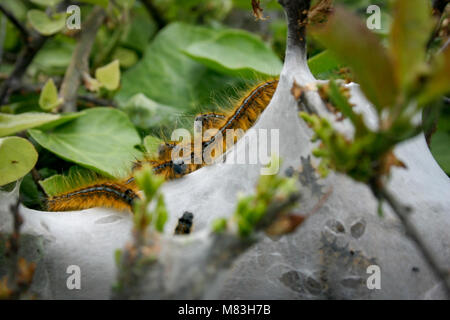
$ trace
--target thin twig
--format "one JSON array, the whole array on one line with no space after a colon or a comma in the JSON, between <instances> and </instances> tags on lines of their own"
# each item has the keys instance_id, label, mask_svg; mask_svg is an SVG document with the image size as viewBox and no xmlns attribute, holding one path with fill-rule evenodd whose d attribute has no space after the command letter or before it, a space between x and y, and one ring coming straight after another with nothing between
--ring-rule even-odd
<instances>
[{"instance_id":1,"label":"thin twig","mask_svg":"<svg viewBox=\"0 0 450 320\"><path fill-rule=\"evenodd\" d=\"M34 32L30 39L22 50L18 57L13 70L9 76L2 84L0 88L0 105L4 105L8 103L11 95L14 90L19 87L23 76L39 50L41 49L48 38Z\"/></svg>"},{"instance_id":2,"label":"thin twig","mask_svg":"<svg viewBox=\"0 0 450 320\"><path fill-rule=\"evenodd\" d=\"M96 6L91 12L83 26L80 38L74 52L70 63L66 71L60 90L60 95L64 102L62 108L64 112L75 112L76 110L77 91L81 83L82 77L84 73L89 73L89 58L95 39L98 30L106 17L106 12L101 6Z\"/></svg>"},{"instance_id":3,"label":"thin twig","mask_svg":"<svg viewBox=\"0 0 450 320\"><path fill-rule=\"evenodd\" d=\"M376 195L377 195L386 201L403 224L407 236L414 242L437 279L441 280L446 290L447 297L450 298L450 289L449 272L442 269L432 252L425 243L416 227L410 219L411 208L403 205L384 187L381 187L374 191Z\"/></svg>"},{"instance_id":4,"label":"thin twig","mask_svg":"<svg viewBox=\"0 0 450 320\"><path fill-rule=\"evenodd\" d=\"M449 0L434 0L433 3L432 8L432 12L437 21L432 33L429 38L426 47L428 49L430 49L433 43L434 39L438 36L443 20L443 15L445 8L449 2ZM447 42L448 44L448 40L447 38ZM445 48L446 44L444 44Z\"/></svg>"},{"instance_id":5,"label":"thin twig","mask_svg":"<svg viewBox=\"0 0 450 320\"><path fill-rule=\"evenodd\" d=\"M19 257L20 241L20 230L23 223L23 219L19 212L20 197L18 197L17 201L9 207L13 218L13 228L12 233L8 240L5 255L8 258L10 266L6 281L2 281L0 285L6 285L5 291L9 293L3 298L12 299L19 299L23 297L27 294L32 282L36 265L34 262L29 263L23 258Z\"/></svg>"},{"instance_id":6,"label":"thin twig","mask_svg":"<svg viewBox=\"0 0 450 320\"><path fill-rule=\"evenodd\" d=\"M0 5L0 10L10 21L19 31L21 36L25 43L27 43L30 36L29 32L28 31L24 26L15 16L12 12L7 9L1 4Z\"/></svg>"},{"instance_id":7,"label":"thin twig","mask_svg":"<svg viewBox=\"0 0 450 320\"><path fill-rule=\"evenodd\" d=\"M34 168L31 170L31 174L32 178L36 185L39 190L45 195L47 195L47 194L42 186L42 185L38 182L42 180L42 178L40 174L36 168Z\"/></svg>"},{"instance_id":8,"label":"thin twig","mask_svg":"<svg viewBox=\"0 0 450 320\"><path fill-rule=\"evenodd\" d=\"M92 95L78 95L77 100L85 103L90 104L94 106L108 106L116 108L118 107L117 102L116 102L113 100L103 98L99 98Z\"/></svg>"}]
</instances>

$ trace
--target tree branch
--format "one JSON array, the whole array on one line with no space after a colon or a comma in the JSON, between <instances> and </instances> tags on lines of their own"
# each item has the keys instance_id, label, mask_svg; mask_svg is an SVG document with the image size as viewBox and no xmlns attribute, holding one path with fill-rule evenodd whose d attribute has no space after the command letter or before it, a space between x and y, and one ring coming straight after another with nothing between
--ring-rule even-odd
<instances>
[{"instance_id":1,"label":"tree branch","mask_svg":"<svg viewBox=\"0 0 450 320\"><path fill-rule=\"evenodd\" d=\"M33 30L29 31L19 24L16 18L18 28L21 28L21 34L24 35L26 31L25 46L20 53L17 59L13 70L6 80L2 84L0 88L0 105L4 105L8 103L11 95L20 85L23 76L37 53L43 46L50 37L43 36ZM59 4L57 10L60 11L70 2L66 0ZM1 8L5 9L4 7L0 7ZM5 13L5 11L1 10Z\"/></svg>"}]
</instances>

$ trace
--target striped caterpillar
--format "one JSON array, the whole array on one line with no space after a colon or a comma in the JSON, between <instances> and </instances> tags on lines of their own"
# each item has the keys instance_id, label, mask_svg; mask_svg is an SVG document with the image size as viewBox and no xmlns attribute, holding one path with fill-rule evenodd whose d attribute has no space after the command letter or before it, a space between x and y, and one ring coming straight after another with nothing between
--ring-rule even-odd
<instances>
[{"instance_id":1,"label":"striped caterpillar","mask_svg":"<svg viewBox=\"0 0 450 320\"><path fill-rule=\"evenodd\" d=\"M49 197L47 201L47 210L52 211L64 211L79 210L94 207L109 207L121 210L126 209L131 211L133 199L139 198L139 191L134 181L134 173L139 170L145 165L150 165L154 173L162 176L168 180L179 178L200 168L206 164L203 159L200 163L193 161L184 161L188 159L193 160L195 156L195 149L194 142L188 142L191 152L186 154L181 153L179 158L172 158L173 150L183 148L183 143L175 141L170 141L160 144L157 157L148 157L134 163L131 176L123 180L112 180L104 179ZM278 80L272 80L259 84L250 89L247 93L228 114L211 112L197 115L195 121L201 123L202 131L213 132L202 138L200 152L203 158L205 150L219 143L223 142L222 151L226 151L228 146L223 137L229 129L246 131L251 128L269 103L278 85ZM212 154L212 158L218 158L221 154ZM237 141L234 137L233 144Z\"/></svg>"}]
</instances>

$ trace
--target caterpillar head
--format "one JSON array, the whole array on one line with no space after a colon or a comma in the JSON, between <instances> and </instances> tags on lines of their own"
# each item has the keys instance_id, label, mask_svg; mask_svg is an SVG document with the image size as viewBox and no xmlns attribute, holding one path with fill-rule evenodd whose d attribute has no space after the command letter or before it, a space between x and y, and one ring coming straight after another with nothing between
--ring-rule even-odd
<instances>
[{"instance_id":1,"label":"caterpillar head","mask_svg":"<svg viewBox=\"0 0 450 320\"><path fill-rule=\"evenodd\" d=\"M177 160L173 161L173 165L172 166L175 173L175 174L179 175L183 175L187 173L187 167L183 160L179 159L181 160Z\"/></svg>"}]
</instances>

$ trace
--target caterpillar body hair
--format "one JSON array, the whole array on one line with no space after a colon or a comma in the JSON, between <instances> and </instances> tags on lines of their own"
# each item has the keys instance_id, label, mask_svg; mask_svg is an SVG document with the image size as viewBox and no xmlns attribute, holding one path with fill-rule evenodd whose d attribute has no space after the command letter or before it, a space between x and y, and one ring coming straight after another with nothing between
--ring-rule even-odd
<instances>
[{"instance_id":1,"label":"caterpillar body hair","mask_svg":"<svg viewBox=\"0 0 450 320\"><path fill-rule=\"evenodd\" d=\"M211 144L214 143L219 135L224 136L227 129L232 129L236 130L239 129L246 131L251 128L270 102L276 90L278 84L278 80L272 80L258 85L249 92L232 111L229 116L216 122L221 122L217 129L217 133L208 139L208 141L203 142L203 150ZM225 153L227 147L225 139L222 139L223 143L223 149Z\"/></svg>"},{"instance_id":2,"label":"caterpillar body hair","mask_svg":"<svg viewBox=\"0 0 450 320\"><path fill-rule=\"evenodd\" d=\"M132 211L132 207L133 201L139 197L138 190L134 183L125 183L112 180L105 180L103 181L99 181L93 184L77 188L67 192L52 196L47 199L47 211L66 211L81 210L96 207L114 208L120 210L127 210Z\"/></svg>"}]
</instances>

